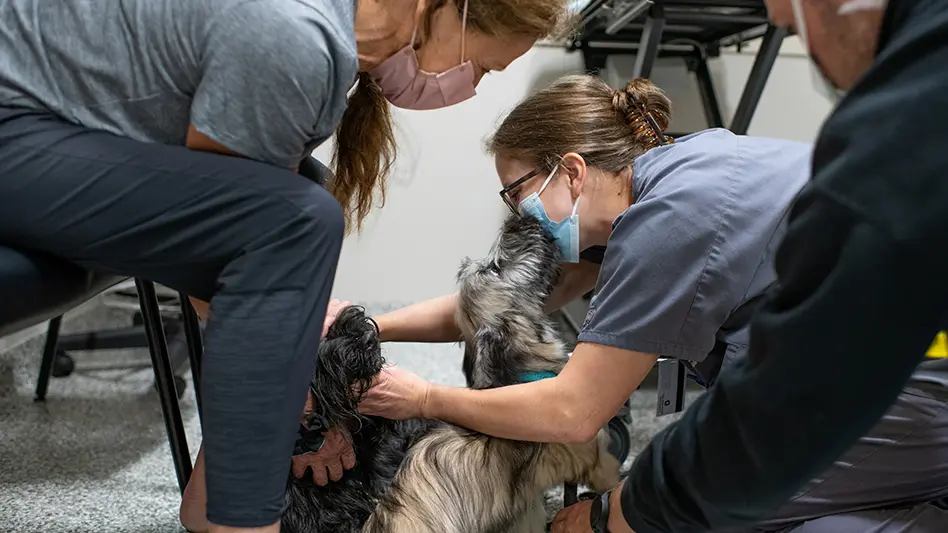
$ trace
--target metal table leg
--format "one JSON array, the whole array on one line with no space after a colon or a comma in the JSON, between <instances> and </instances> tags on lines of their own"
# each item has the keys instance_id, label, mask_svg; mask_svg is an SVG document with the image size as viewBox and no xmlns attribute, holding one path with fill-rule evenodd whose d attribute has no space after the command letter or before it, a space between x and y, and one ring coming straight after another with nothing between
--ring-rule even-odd
<instances>
[{"instance_id":1,"label":"metal table leg","mask_svg":"<svg viewBox=\"0 0 948 533\"><path fill-rule=\"evenodd\" d=\"M699 93L701 98L707 121L709 127L714 128L723 128L725 125L711 75L707 59L703 52L699 51L698 57L692 60Z\"/></svg>"},{"instance_id":2,"label":"metal table leg","mask_svg":"<svg viewBox=\"0 0 948 533\"><path fill-rule=\"evenodd\" d=\"M654 64L657 58L659 51L659 47L664 29L665 23L665 19L664 10L660 4L656 4L649 7L649 12L640 41L633 70L633 77L640 78L649 78Z\"/></svg>"},{"instance_id":3,"label":"metal table leg","mask_svg":"<svg viewBox=\"0 0 948 533\"><path fill-rule=\"evenodd\" d=\"M787 27L777 27L770 25L764 36L739 104L735 112L731 125L730 130L741 135L746 134L763 92L784 38L788 35L789 31Z\"/></svg>"}]
</instances>

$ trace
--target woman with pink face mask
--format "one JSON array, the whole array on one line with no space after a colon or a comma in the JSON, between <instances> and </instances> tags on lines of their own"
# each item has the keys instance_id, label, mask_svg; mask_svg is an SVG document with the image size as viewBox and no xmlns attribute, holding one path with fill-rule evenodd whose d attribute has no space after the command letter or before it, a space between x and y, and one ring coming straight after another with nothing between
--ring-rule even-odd
<instances>
[{"instance_id":1,"label":"woman with pink face mask","mask_svg":"<svg viewBox=\"0 0 948 533\"><path fill-rule=\"evenodd\" d=\"M0 245L47 253L91 269L150 279L191 296L202 316L209 317L202 387L204 442L182 508L181 519L190 531L278 531L284 491L345 230L360 227L375 198L383 196L386 176L396 154L389 104L418 111L449 106L471 98L484 73L503 69L553 29L567 9L568 0L72 0L68 2L8 0L0 13ZM330 432L318 454L306 449L293 459L292 470L298 476L309 470L319 484L338 477L351 462L339 435ZM323 187L322 178L304 170L314 165L309 153L335 133L334 177Z\"/></svg>"}]
</instances>

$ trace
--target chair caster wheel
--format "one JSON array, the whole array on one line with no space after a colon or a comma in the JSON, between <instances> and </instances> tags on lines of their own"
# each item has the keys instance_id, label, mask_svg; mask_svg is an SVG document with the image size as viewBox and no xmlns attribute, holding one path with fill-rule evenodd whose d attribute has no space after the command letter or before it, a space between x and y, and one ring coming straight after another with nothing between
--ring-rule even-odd
<instances>
[{"instance_id":1,"label":"chair caster wheel","mask_svg":"<svg viewBox=\"0 0 948 533\"><path fill-rule=\"evenodd\" d=\"M609 440L608 451L623 464L627 460L631 450L631 443L630 432L628 424L620 418L617 417L610 420L607 428L609 436Z\"/></svg>"},{"instance_id":2,"label":"chair caster wheel","mask_svg":"<svg viewBox=\"0 0 948 533\"><path fill-rule=\"evenodd\" d=\"M174 376L173 381L175 388L176 397L180 400L184 395L187 388L187 384L184 378L178 376ZM157 382L153 386L157 392Z\"/></svg>"},{"instance_id":3,"label":"chair caster wheel","mask_svg":"<svg viewBox=\"0 0 948 533\"><path fill-rule=\"evenodd\" d=\"M57 350L57 352L53 362L51 374L52 376L57 378L69 376L75 369L75 364L74 360L70 355L63 351Z\"/></svg>"}]
</instances>

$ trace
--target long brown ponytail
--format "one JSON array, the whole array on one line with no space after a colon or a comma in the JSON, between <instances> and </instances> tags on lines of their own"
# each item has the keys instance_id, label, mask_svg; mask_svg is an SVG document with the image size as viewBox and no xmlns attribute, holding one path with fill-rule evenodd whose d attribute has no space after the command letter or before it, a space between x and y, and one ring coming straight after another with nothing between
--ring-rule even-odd
<instances>
[{"instance_id":1,"label":"long brown ponytail","mask_svg":"<svg viewBox=\"0 0 948 533\"><path fill-rule=\"evenodd\" d=\"M365 218L372 209L373 203L377 200L380 206L384 204L387 178L395 159L397 149L390 107L380 89L368 74L363 72L359 74L358 85L349 99L349 103L336 133L335 146L332 162L335 175L330 187L331 192L343 208L348 233L354 227L360 229Z\"/></svg>"}]
</instances>

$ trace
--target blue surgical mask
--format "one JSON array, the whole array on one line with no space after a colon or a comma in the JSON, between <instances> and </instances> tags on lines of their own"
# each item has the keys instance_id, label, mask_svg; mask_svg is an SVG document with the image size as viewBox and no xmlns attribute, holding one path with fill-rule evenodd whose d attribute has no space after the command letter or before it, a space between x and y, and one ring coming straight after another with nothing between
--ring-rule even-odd
<instances>
[{"instance_id":1,"label":"blue surgical mask","mask_svg":"<svg viewBox=\"0 0 948 533\"><path fill-rule=\"evenodd\" d=\"M561 254L561 260L565 262L578 263L580 251L579 246L579 222L577 211L579 198L574 204L572 214L559 222L553 222L549 217L542 202L539 197L553 178L559 167L555 167L537 193L533 193L519 203L519 210L522 215L533 217L540 221L542 227L549 235L555 239Z\"/></svg>"}]
</instances>

